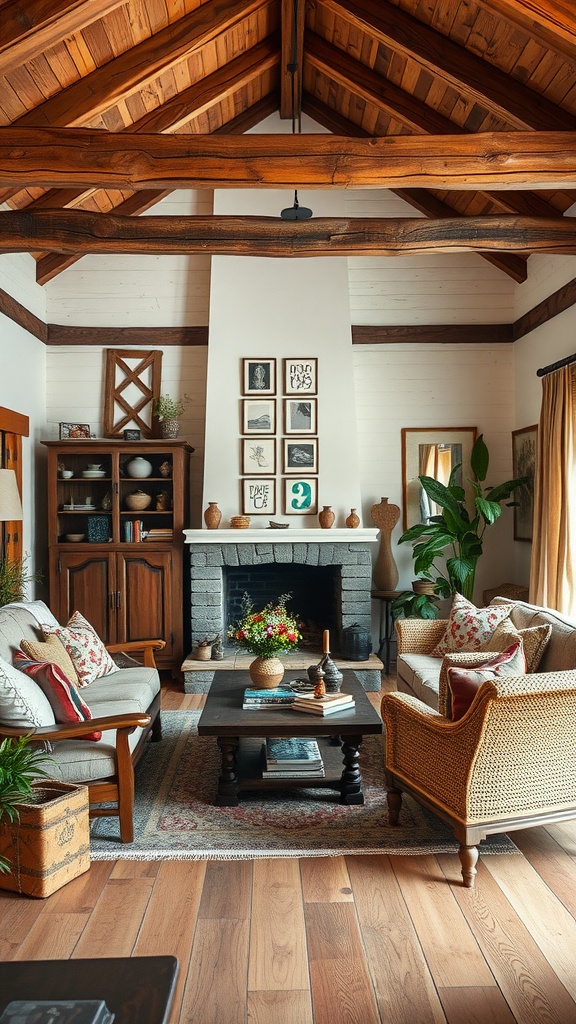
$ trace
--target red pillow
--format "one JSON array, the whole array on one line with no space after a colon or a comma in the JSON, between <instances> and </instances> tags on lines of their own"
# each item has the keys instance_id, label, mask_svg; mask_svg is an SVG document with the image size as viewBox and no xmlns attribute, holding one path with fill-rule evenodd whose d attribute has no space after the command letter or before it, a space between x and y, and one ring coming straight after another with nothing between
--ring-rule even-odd
<instances>
[{"instance_id":1,"label":"red pillow","mask_svg":"<svg viewBox=\"0 0 576 1024\"><path fill-rule=\"evenodd\" d=\"M90 709L82 699L74 686L67 678L60 667L54 663L33 661L22 651L18 649L14 655L14 666L32 677L42 690L50 703L52 707L56 721L60 723L83 721L91 720L92 716ZM96 741L101 739L102 731L95 731L80 738Z\"/></svg>"},{"instance_id":2,"label":"red pillow","mask_svg":"<svg viewBox=\"0 0 576 1024\"><path fill-rule=\"evenodd\" d=\"M451 693L451 721L457 721L465 715L472 703L480 686L486 681L501 676L512 676L526 674L526 661L523 651L522 640L514 644L477 668L467 669L456 667L448 667L447 672L448 682Z\"/></svg>"}]
</instances>

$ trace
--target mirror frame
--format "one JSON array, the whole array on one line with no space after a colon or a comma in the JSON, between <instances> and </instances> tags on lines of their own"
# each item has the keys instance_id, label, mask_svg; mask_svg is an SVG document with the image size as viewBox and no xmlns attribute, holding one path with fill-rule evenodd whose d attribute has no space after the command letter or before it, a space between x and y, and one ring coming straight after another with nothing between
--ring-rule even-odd
<instances>
[{"instance_id":1,"label":"mirror frame","mask_svg":"<svg viewBox=\"0 0 576 1024\"><path fill-rule=\"evenodd\" d=\"M470 457L477 434L477 427L442 427L413 428L401 428L402 444L403 504L403 531L420 522L419 513L420 504L418 492L419 460L419 445L424 444L462 444L462 462L464 466L469 465ZM464 480L464 487L468 498L470 489Z\"/></svg>"}]
</instances>

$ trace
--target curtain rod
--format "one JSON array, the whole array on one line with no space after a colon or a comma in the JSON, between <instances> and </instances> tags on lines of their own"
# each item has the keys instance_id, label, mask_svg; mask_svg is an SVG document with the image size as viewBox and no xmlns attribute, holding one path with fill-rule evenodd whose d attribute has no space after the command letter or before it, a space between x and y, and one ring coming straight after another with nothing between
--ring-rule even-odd
<instances>
[{"instance_id":1,"label":"curtain rod","mask_svg":"<svg viewBox=\"0 0 576 1024\"><path fill-rule=\"evenodd\" d=\"M575 353L537 370L537 376L542 377L560 368L576 362L576 353Z\"/></svg>"}]
</instances>

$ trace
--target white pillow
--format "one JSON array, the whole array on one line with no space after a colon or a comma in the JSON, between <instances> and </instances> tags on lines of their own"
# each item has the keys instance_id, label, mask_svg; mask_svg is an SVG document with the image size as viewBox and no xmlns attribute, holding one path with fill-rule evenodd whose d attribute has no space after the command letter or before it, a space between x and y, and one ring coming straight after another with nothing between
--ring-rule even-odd
<instances>
[{"instance_id":1,"label":"white pillow","mask_svg":"<svg viewBox=\"0 0 576 1024\"><path fill-rule=\"evenodd\" d=\"M55 725L55 720L54 712L47 698L35 681L15 668L0 656L0 720L2 724L14 727L37 727Z\"/></svg>"}]
</instances>

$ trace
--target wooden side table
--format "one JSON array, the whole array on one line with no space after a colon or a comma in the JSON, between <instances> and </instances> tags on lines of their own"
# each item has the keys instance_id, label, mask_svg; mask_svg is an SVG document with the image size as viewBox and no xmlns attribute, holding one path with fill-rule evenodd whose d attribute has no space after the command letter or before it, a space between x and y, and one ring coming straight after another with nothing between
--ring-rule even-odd
<instances>
[{"instance_id":1,"label":"wooden side table","mask_svg":"<svg viewBox=\"0 0 576 1024\"><path fill-rule=\"evenodd\" d=\"M397 591L380 591L376 590L371 592L372 599L380 601L379 638L379 642L378 657L383 661L385 673L389 673L391 653L391 646L393 638L393 623L391 611L392 602L403 592Z\"/></svg>"}]
</instances>

